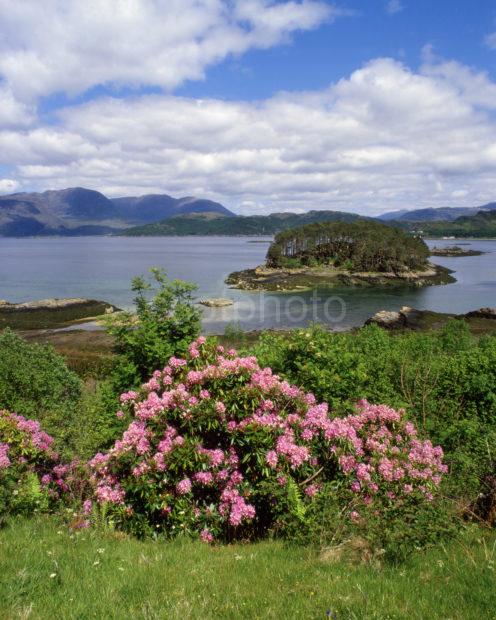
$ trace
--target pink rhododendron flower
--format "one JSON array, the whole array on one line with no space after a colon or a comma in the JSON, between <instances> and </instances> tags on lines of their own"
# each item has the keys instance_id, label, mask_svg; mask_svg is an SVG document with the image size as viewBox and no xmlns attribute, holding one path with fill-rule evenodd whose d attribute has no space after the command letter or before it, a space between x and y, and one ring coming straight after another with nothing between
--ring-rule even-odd
<instances>
[{"instance_id":1,"label":"pink rhododendron flower","mask_svg":"<svg viewBox=\"0 0 496 620\"><path fill-rule=\"evenodd\" d=\"M185 478L179 482L176 487L177 492L181 495L184 495L190 492L192 487L191 482L189 478Z\"/></svg>"}]
</instances>

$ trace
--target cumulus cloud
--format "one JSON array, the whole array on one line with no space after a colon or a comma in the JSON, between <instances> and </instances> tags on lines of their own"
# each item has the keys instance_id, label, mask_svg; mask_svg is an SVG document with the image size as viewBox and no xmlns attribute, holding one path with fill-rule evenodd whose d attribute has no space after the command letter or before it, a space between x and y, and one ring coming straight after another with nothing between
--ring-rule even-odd
<instances>
[{"instance_id":1,"label":"cumulus cloud","mask_svg":"<svg viewBox=\"0 0 496 620\"><path fill-rule=\"evenodd\" d=\"M33 105L30 105L17 101L14 97L10 89L4 86L0 82L0 128L26 126L32 123L35 118L35 109Z\"/></svg>"},{"instance_id":2,"label":"cumulus cloud","mask_svg":"<svg viewBox=\"0 0 496 620\"><path fill-rule=\"evenodd\" d=\"M169 90L188 80L203 79L206 68L233 54L240 54L254 48L266 48L282 42L295 31L312 29L339 15L340 11L328 3L318 0L295 0L280 2L273 0L112 0L43 0L0 0L0 75L18 100L29 101L61 90L73 96L97 85L132 86L154 85Z\"/></svg>"},{"instance_id":3,"label":"cumulus cloud","mask_svg":"<svg viewBox=\"0 0 496 620\"><path fill-rule=\"evenodd\" d=\"M0 194L9 194L14 192L19 189L20 185L16 180L5 178L0 178Z\"/></svg>"},{"instance_id":4,"label":"cumulus cloud","mask_svg":"<svg viewBox=\"0 0 496 620\"><path fill-rule=\"evenodd\" d=\"M176 195L198 195L213 198L242 213L313 209L340 209L374 214L394 208L451 205L475 205L494 198L496 183L496 155L495 84L488 76L453 62L427 63L417 72L389 58L375 60L322 91L280 94L260 102L233 102L211 99L200 100L167 95L149 95L131 99L105 98L61 110L57 125L0 132L0 164L16 164L17 176L23 186L41 189L79 185L99 189L112 195L167 191Z\"/></svg>"}]
</instances>

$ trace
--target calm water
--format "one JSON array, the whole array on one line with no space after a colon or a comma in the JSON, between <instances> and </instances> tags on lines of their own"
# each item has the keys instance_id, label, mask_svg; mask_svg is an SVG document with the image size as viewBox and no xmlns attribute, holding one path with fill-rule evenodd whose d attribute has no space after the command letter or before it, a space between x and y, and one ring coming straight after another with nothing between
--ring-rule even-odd
<instances>
[{"instance_id":1,"label":"calm water","mask_svg":"<svg viewBox=\"0 0 496 620\"><path fill-rule=\"evenodd\" d=\"M130 307L133 299L128 286L133 276L145 273L150 266L163 267L171 277L193 281L198 284L198 297L229 297L235 301L234 306L224 309L203 309L205 331L221 333L227 324L236 323L246 330L267 327L282 328L306 324L315 320L329 324L338 330L362 324L370 315L381 309L397 310L404 305L443 312L461 313L484 306L496 306L496 240L469 241L467 247L489 252L479 257L451 258L435 258L434 262L455 270L456 284L418 289L353 288L343 287L296 294L253 293L229 289L224 283L225 276L232 271L256 266L262 262L269 243L249 243L260 238L232 237L191 237L133 238L81 237L77 238L58 238L0 239L0 298L15 302L50 297L83 297L101 299L122 307ZM428 244L441 246L452 245L454 241L435 241Z\"/></svg>"}]
</instances>

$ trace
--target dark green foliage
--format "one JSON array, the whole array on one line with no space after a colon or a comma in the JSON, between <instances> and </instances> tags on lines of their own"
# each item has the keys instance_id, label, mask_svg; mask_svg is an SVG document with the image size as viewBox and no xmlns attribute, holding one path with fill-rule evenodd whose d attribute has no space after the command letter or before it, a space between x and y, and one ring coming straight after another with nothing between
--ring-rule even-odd
<instances>
[{"instance_id":1,"label":"dark green foliage","mask_svg":"<svg viewBox=\"0 0 496 620\"><path fill-rule=\"evenodd\" d=\"M321 548L342 546L350 560L367 561L375 559L397 562L405 561L416 550L428 548L455 535L459 525L453 505L439 497L432 503L425 502L420 503L413 498L404 497L401 502L393 501L378 514L375 508L360 506L360 519L355 522L343 517L345 511L353 508L356 503L346 490L335 483L326 483L311 504L307 508L303 527L294 527L288 531L292 539L315 545Z\"/></svg>"},{"instance_id":2,"label":"dark green foliage","mask_svg":"<svg viewBox=\"0 0 496 620\"><path fill-rule=\"evenodd\" d=\"M135 299L136 313L122 312L115 316L110 314L107 320L107 332L115 338L117 358L114 374L116 389L121 391L134 386L149 378L154 371L163 367L171 356L184 354L187 350L189 343L199 335L201 324L201 315L199 310L192 305L192 294L197 285L179 280L169 280L162 270L153 268L151 271L157 290L142 277L133 278L132 289L136 295ZM155 292L152 299L148 299L151 292Z\"/></svg>"},{"instance_id":3,"label":"dark green foliage","mask_svg":"<svg viewBox=\"0 0 496 620\"><path fill-rule=\"evenodd\" d=\"M157 222L131 228L120 233L120 235L129 236L207 235L272 235L282 230L314 222L339 221L354 221L362 218L356 214L336 211L311 211L302 214L288 213L276 213L264 216L211 217L213 216L191 215L172 218Z\"/></svg>"},{"instance_id":4,"label":"dark green foliage","mask_svg":"<svg viewBox=\"0 0 496 620\"><path fill-rule=\"evenodd\" d=\"M68 369L63 359L51 347L37 344L29 344L7 328L0 336L0 409L6 409L41 422L44 430L55 437L61 448L67 448L78 413L77 408L82 389L82 383L75 373Z\"/></svg>"},{"instance_id":5,"label":"dark green foliage","mask_svg":"<svg viewBox=\"0 0 496 620\"><path fill-rule=\"evenodd\" d=\"M448 479L450 493L472 499L478 494L482 477L494 469L496 434L496 336L487 336L477 340L471 336L464 321L450 321L441 331L429 333L408 333L392 335L376 326L369 326L353 334L333 334L320 327L294 331L285 335L265 333L254 351L262 365L271 366L274 371L315 394L318 401L326 401L338 414L352 410L356 401L364 398L374 403L384 403L397 408L403 407L424 435L444 448L451 473Z\"/></svg>"},{"instance_id":6,"label":"dark green foliage","mask_svg":"<svg viewBox=\"0 0 496 620\"><path fill-rule=\"evenodd\" d=\"M490 211L479 211L476 215L462 216L451 222L442 221L407 223L402 222L397 224L405 228L418 230L421 229L425 235L438 238L443 236L470 237L483 238L496 236L496 210Z\"/></svg>"},{"instance_id":7,"label":"dark green foliage","mask_svg":"<svg viewBox=\"0 0 496 620\"><path fill-rule=\"evenodd\" d=\"M428 265L429 250L423 241L400 230L377 222L357 221L349 222L315 223L278 233L268 251L267 264L271 267L283 267L311 266L327 264L354 271L390 272L423 269Z\"/></svg>"},{"instance_id":8,"label":"dark green foliage","mask_svg":"<svg viewBox=\"0 0 496 620\"><path fill-rule=\"evenodd\" d=\"M105 380L92 384L88 383L79 405L80 414L75 420L72 429L72 443L74 447L74 452L77 457L86 460L92 457L95 453L109 448L115 439L123 430L123 423L115 416L120 406L113 380Z\"/></svg>"}]
</instances>

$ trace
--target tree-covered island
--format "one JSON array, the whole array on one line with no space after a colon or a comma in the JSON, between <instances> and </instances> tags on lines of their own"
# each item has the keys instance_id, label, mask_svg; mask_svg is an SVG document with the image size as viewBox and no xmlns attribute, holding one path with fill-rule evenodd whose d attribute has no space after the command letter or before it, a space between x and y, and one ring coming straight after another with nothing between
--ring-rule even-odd
<instances>
[{"instance_id":1,"label":"tree-covered island","mask_svg":"<svg viewBox=\"0 0 496 620\"><path fill-rule=\"evenodd\" d=\"M429 263L430 250L422 239L399 229L378 222L358 220L354 222L331 222L315 223L283 231L277 234L269 248L265 264L256 268L231 273L225 281L233 287L248 290L292 290L327 285L407 285L422 286L447 283L455 281L448 269Z\"/></svg>"}]
</instances>

